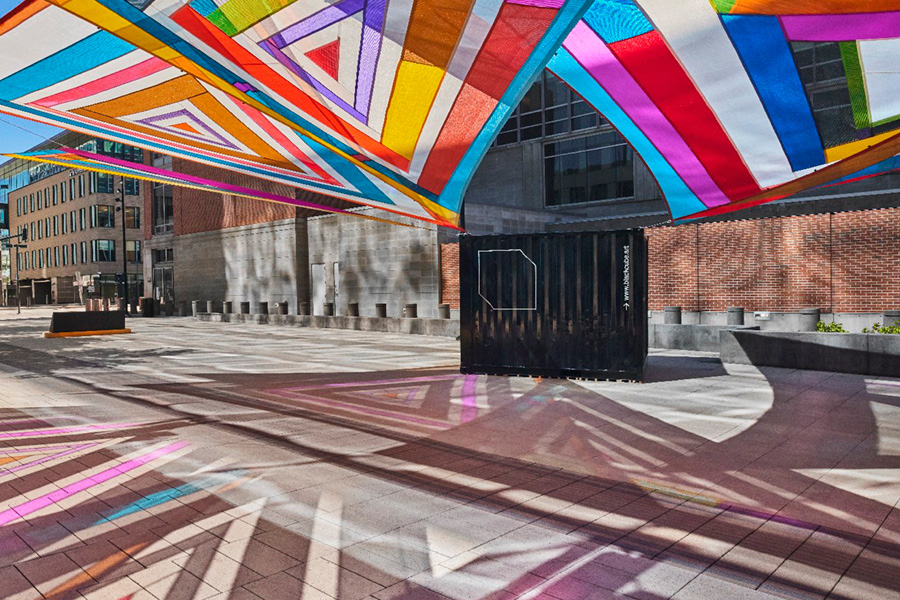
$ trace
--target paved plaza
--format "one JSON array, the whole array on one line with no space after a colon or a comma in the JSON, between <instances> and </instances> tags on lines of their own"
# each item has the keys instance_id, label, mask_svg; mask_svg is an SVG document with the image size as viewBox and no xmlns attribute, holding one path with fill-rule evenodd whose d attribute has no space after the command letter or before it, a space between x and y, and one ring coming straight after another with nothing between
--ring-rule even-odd
<instances>
[{"instance_id":1,"label":"paved plaza","mask_svg":"<svg viewBox=\"0 0 900 600\"><path fill-rule=\"evenodd\" d=\"M43 340L49 312L29 308L20 316L0 310L0 599L57 599L408 600L605 599L753 600L772 598L900 599L900 379L723 365L712 355L651 353L647 383L591 382L459 375L457 342L451 339L253 325L199 323L190 318L132 319L132 335Z\"/></svg>"}]
</instances>

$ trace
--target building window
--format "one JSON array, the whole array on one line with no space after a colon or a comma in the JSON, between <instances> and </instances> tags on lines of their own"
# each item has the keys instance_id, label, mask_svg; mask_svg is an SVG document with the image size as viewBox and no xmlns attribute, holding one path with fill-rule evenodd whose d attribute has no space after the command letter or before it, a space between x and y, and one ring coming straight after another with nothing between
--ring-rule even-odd
<instances>
[{"instance_id":1,"label":"building window","mask_svg":"<svg viewBox=\"0 0 900 600\"><path fill-rule=\"evenodd\" d=\"M59 221L58 216L54 216L53 219L53 235L58 237L59 233Z\"/></svg>"},{"instance_id":2,"label":"building window","mask_svg":"<svg viewBox=\"0 0 900 600\"><path fill-rule=\"evenodd\" d=\"M35 212L34 194L30 194L29 197L29 203L31 212Z\"/></svg>"},{"instance_id":3,"label":"building window","mask_svg":"<svg viewBox=\"0 0 900 600\"><path fill-rule=\"evenodd\" d=\"M79 259L82 264L88 262L87 257L87 244L83 240L80 244L80 257Z\"/></svg>"},{"instance_id":4,"label":"building window","mask_svg":"<svg viewBox=\"0 0 900 600\"><path fill-rule=\"evenodd\" d=\"M115 220L114 216L115 212L113 206L97 205L91 207L91 227L100 227L111 228L115 226Z\"/></svg>"},{"instance_id":5,"label":"building window","mask_svg":"<svg viewBox=\"0 0 900 600\"><path fill-rule=\"evenodd\" d=\"M76 179L72 178L69 181L69 197L74 200L76 196L75 187L75 180Z\"/></svg>"},{"instance_id":6,"label":"building window","mask_svg":"<svg viewBox=\"0 0 900 600\"><path fill-rule=\"evenodd\" d=\"M60 248L59 246L55 246L53 255L54 261L54 267L59 267L60 257Z\"/></svg>"},{"instance_id":7,"label":"building window","mask_svg":"<svg viewBox=\"0 0 900 600\"><path fill-rule=\"evenodd\" d=\"M22 210L22 205L21 198L17 198L17 209L16 213L18 217L22 215L21 208Z\"/></svg>"},{"instance_id":8,"label":"building window","mask_svg":"<svg viewBox=\"0 0 900 600\"><path fill-rule=\"evenodd\" d=\"M85 192L85 182L84 175L80 174L78 178L78 194L79 198L83 197Z\"/></svg>"},{"instance_id":9,"label":"building window","mask_svg":"<svg viewBox=\"0 0 900 600\"><path fill-rule=\"evenodd\" d=\"M130 263L142 263L141 254L141 242L136 240L128 240L126 243L126 247L127 261Z\"/></svg>"},{"instance_id":10,"label":"building window","mask_svg":"<svg viewBox=\"0 0 900 600\"><path fill-rule=\"evenodd\" d=\"M57 189L55 185L51 188L52 192L52 204L56 206L58 202L57 197Z\"/></svg>"},{"instance_id":11,"label":"building window","mask_svg":"<svg viewBox=\"0 0 900 600\"><path fill-rule=\"evenodd\" d=\"M52 265L52 260L51 247L46 247L44 253L45 253L46 263L47 268L50 268Z\"/></svg>"},{"instance_id":12,"label":"building window","mask_svg":"<svg viewBox=\"0 0 900 600\"><path fill-rule=\"evenodd\" d=\"M140 229L140 212L141 212L139 207L126 207L125 211L126 227L132 229Z\"/></svg>"},{"instance_id":13,"label":"building window","mask_svg":"<svg viewBox=\"0 0 900 600\"><path fill-rule=\"evenodd\" d=\"M38 250L38 254L39 264L38 268L44 268L44 253Z\"/></svg>"},{"instance_id":14,"label":"building window","mask_svg":"<svg viewBox=\"0 0 900 600\"><path fill-rule=\"evenodd\" d=\"M62 248L62 262L63 266L67 266L68 264L68 245L63 245Z\"/></svg>"},{"instance_id":15,"label":"building window","mask_svg":"<svg viewBox=\"0 0 900 600\"><path fill-rule=\"evenodd\" d=\"M45 220L45 234L47 238L51 237L51 221L50 217L46 217Z\"/></svg>"},{"instance_id":16,"label":"building window","mask_svg":"<svg viewBox=\"0 0 900 600\"><path fill-rule=\"evenodd\" d=\"M64 213L61 217L60 222L61 231L62 235L66 235L67 233L67 226L68 222L65 214ZM56 217L53 218L56 219Z\"/></svg>"},{"instance_id":17,"label":"building window","mask_svg":"<svg viewBox=\"0 0 900 600\"><path fill-rule=\"evenodd\" d=\"M116 262L115 251L115 240L92 240L92 260L95 262Z\"/></svg>"},{"instance_id":18,"label":"building window","mask_svg":"<svg viewBox=\"0 0 900 600\"><path fill-rule=\"evenodd\" d=\"M59 185L59 190L60 202L65 203L66 201L66 187L65 182L61 182Z\"/></svg>"},{"instance_id":19,"label":"building window","mask_svg":"<svg viewBox=\"0 0 900 600\"><path fill-rule=\"evenodd\" d=\"M42 240L43 236L43 221L38 219L37 224L37 238Z\"/></svg>"},{"instance_id":20,"label":"building window","mask_svg":"<svg viewBox=\"0 0 900 600\"><path fill-rule=\"evenodd\" d=\"M36 192L37 206L38 211L42 208L43 204L43 195L41 191Z\"/></svg>"},{"instance_id":21,"label":"building window","mask_svg":"<svg viewBox=\"0 0 900 600\"><path fill-rule=\"evenodd\" d=\"M74 232L77 231L77 226L76 211L72 210L69 214L69 225L70 231Z\"/></svg>"},{"instance_id":22,"label":"building window","mask_svg":"<svg viewBox=\"0 0 900 600\"><path fill-rule=\"evenodd\" d=\"M86 229L86 210L82 207L79 211L80 230L83 231Z\"/></svg>"},{"instance_id":23,"label":"building window","mask_svg":"<svg viewBox=\"0 0 900 600\"><path fill-rule=\"evenodd\" d=\"M634 197L633 150L617 132L608 132L544 145L545 177L545 201L548 206L556 206Z\"/></svg>"},{"instance_id":24,"label":"building window","mask_svg":"<svg viewBox=\"0 0 900 600\"><path fill-rule=\"evenodd\" d=\"M174 258L173 248L168 248L166 249L158 249L152 250L152 261L155 266L158 263L169 263L173 262Z\"/></svg>"},{"instance_id":25,"label":"building window","mask_svg":"<svg viewBox=\"0 0 900 600\"><path fill-rule=\"evenodd\" d=\"M153 184L153 229L154 233L164 233L174 231L173 187L169 185L159 184Z\"/></svg>"},{"instance_id":26,"label":"building window","mask_svg":"<svg viewBox=\"0 0 900 600\"><path fill-rule=\"evenodd\" d=\"M601 125L602 121L598 113L561 81L548 71L544 71L532 85L499 133L496 142L497 146L507 145L548 136L595 128Z\"/></svg>"}]
</instances>

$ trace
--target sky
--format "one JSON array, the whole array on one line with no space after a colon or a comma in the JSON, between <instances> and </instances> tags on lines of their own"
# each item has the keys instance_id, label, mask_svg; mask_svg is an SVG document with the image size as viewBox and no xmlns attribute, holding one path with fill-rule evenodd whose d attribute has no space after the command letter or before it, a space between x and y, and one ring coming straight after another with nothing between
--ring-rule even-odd
<instances>
[{"instance_id":1,"label":"sky","mask_svg":"<svg viewBox=\"0 0 900 600\"><path fill-rule=\"evenodd\" d=\"M39 143L49 137L61 131L60 129L3 114L0 114L0 154L24 151ZM0 0L0 17L6 14L19 4L21 0ZM4 157L0 157L0 163L9 160Z\"/></svg>"}]
</instances>

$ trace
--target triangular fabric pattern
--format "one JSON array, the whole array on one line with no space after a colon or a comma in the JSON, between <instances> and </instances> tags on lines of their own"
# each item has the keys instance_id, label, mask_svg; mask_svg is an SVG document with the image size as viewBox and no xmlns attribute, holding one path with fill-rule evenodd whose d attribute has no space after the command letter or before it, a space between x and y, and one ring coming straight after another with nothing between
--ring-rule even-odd
<instances>
[{"instance_id":1,"label":"triangular fabric pattern","mask_svg":"<svg viewBox=\"0 0 900 600\"><path fill-rule=\"evenodd\" d=\"M306 53L305 56L318 66L333 79L337 80L340 51L340 40L335 40Z\"/></svg>"}]
</instances>

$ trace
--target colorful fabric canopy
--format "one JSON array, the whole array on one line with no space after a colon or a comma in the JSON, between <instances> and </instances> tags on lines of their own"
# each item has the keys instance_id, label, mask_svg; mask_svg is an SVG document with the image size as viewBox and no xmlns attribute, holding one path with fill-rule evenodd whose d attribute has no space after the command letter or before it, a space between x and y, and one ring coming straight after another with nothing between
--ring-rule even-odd
<instances>
[{"instance_id":1,"label":"colorful fabric canopy","mask_svg":"<svg viewBox=\"0 0 900 600\"><path fill-rule=\"evenodd\" d=\"M456 225L465 188L499 128L545 64L605 116L632 144L658 180L674 219L714 215L776 199L823 184L877 174L894 168L900 112L900 0L874 0L475 0L28 0L0 21L0 110L445 225Z\"/></svg>"},{"instance_id":2,"label":"colorful fabric canopy","mask_svg":"<svg viewBox=\"0 0 900 600\"><path fill-rule=\"evenodd\" d=\"M687 0L596 0L550 61L549 68L602 113L631 143L655 175L675 219L720 214L791 195L866 170L868 175L896 168L892 158L900 149L900 60L900 3L892 0L843 1Z\"/></svg>"},{"instance_id":3,"label":"colorful fabric canopy","mask_svg":"<svg viewBox=\"0 0 900 600\"><path fill-rule=\"evenodd\" d=\"M83 170L189 188L228 194L237 197L288 204L313 211L349 215L375 221L410 227L417 226L395 220L324 205L301 199L284 196L223 182L181 173L72 148L55 149L27 152L20 154L6 154L5 156Z\"/></svg>"},{"instance_id":4,"label":"colorful fabric canopy","mask_svg":"<svg viewBox=\"0 0 900 600\"><path fill-rule=\"evenodd\" d=\"M0 110L351 200L441 224L456 224L465 187L493 137L534 75L540 71L589 1L529 0L345 0L161 0L130 3L123 0L27 0L0 22Z\"/></svg>"}]
</instances>

